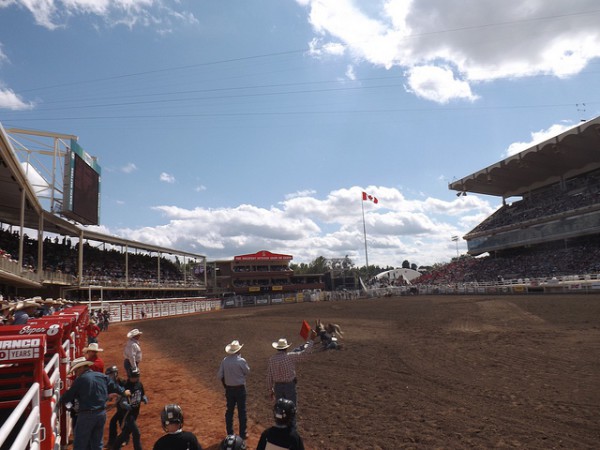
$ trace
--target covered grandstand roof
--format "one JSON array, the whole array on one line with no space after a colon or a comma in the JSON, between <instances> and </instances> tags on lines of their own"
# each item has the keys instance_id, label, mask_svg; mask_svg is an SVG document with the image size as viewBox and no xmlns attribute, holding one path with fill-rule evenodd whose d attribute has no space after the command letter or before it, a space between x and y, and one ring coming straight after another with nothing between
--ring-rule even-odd
<instances>
[{"instance_id":1,"label":"covered grandstand roof","mask_svg":"<svg viewBox=\"0 0 600 450\"><path fill-rule=\"evenodd\" d=\"M464 193L469 192L504 197L520 196L530 191L559 181L564 178L570 178L600 168L600 116L582 123L552 138L531 147L503 160L449 184L449 189Z\"/></svg>"},{"instance_id":2,"label":"covered grandstand roof","mask_svg":"<svg viewBox=\"0 0 600 450\"><path fill-rule=\"evenodd\" d=\"M80 236L89 240L153 252L205 259L203 255L138 242L104 234L84 228L51 212L44 210L22 168L20 162L13 149L5 129L0 125L0 222L16 226L21 226L21 213L23 217L23 224L24 228L35 230L41 229L46 232L79 238ZM24 200L24 208L21 207Z\"/></svg>"}]
</instances>

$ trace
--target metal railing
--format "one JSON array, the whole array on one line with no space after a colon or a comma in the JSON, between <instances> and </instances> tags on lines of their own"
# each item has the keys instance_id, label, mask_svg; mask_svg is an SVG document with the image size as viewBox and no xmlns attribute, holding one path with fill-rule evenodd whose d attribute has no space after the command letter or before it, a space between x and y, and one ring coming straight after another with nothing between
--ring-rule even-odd
<instances>
[{"instance_id":1,"label":"metal railing","mask_svg":"<svg viewBox=\"0 0 600 450\"><path fill-rule=\"evenodd\" d=\"M40 442L42 438L40 416L40 387L39 383L34 383L0 429L0 447L5 443L23 418L26 418L19 432L10 446L10 450L38 450L40 447Z\"/></svg>"}]
</instances>

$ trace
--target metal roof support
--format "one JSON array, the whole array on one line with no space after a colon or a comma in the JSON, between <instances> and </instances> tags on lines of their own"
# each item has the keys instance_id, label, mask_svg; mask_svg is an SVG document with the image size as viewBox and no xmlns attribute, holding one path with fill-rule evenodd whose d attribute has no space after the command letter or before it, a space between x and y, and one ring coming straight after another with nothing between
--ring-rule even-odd
<instances>
[{"instance_id":1,"label":"metal roof support","mask_svg":"<svg viewBox=\"0 0 600 450\"><path fill-rule=\"evenodd\" d=\"M83 280L83 244L84 242L83 231L82 228L79 232L78 256L78 284L81 285Z\"/></svg>"},{"instance_id":2,"label":"metal roof support","mask_svg":"<svg viewBox=\"0 0 600 450\"><path fill-rule=\"evenodd\" d=\"M18 262L20 270L22 270L23 264L23 248L24 228L25 212L26 200L26 196L25 189L21 189L20 215L19 223L20 229L19 247L18 254Z\"/></svg>"},{"instance_id":3,"label":"metal roof support","mask_svg":"<svg viewBox=\"0 0 600 450\"><path fill-rule=\"evenodd\" d=\"M39 281L43 281L42 272L43 274L43 241L44 237L43 234L44 224L44 220L43 215L40 215L38 222L38 238L37 236L38 244L38 251L37 272Z\"/></svg>"}]
</instances>

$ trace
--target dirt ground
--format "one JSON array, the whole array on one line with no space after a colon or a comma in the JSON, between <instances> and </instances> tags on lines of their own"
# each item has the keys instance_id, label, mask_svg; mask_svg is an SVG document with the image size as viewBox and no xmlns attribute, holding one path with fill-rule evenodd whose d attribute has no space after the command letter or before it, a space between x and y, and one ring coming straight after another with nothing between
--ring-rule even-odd
<instances>
[{"instance_id":1,"label":"dirt ground","mask_svg":"<svg viewBox=\"0 0 600 450\"><path fill-rule=\"evenodd\" d=\"M109 331L99 335L106 365L117 364L123 375L122 352L128 330L136 327L144 331L140 342L143 352L142 379L151 403L143 405L139 422L145 449L150 449L162 432L159 416L163 404L180 403L185 415L185 429L195 432L204 449L216 450L225 433L224 418L225 403L223 389L215 375L227 344L234 338L245 344L242 353L252 369L248 381L249 449L254 449L262 430L272 424L271 405L266 386L266 361L275 352L270 344L282 336L299 345L301 320L339 323L344 330L344 350L317 352L299 366L298 428L307 449L465 449L469 448L576 449L600 448L600 295L565 296L423 296L271 306L220 311L184 317L111 325Z\"/></svg>"}]
</instances>

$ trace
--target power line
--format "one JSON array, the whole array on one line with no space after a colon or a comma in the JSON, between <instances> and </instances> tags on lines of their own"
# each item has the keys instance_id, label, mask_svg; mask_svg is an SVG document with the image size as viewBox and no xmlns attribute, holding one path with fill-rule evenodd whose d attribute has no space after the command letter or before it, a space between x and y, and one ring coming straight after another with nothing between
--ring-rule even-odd
<instances>
[{"instance_id":1,"label":"power line","mask_svg":"<svg viewBox=\"0 0 600 450\"><path fill-rule=\"evenodd\" d=\"M455 107L447 107L442 110L438 108L389 108L385 109L337 110L309 110L287 111L260 112L256 111L248 112L210 113L183 113L167 114L117 115L95 116L50 117L46 118L19 118L20 121L48 121L71 120L103 120L110 119L114 120L133 119L155 119L178 118L189 118L206 117L210 118L233 117L262 117L303 115L354 114L381 114L415 112L424 112L429 113L433 112L472 111L497 110L536 109L547 108L572 107L572 103L559 104L518 105L506 106ZM600 104L600 101L594 101L590 102L586 101L586 105Z\"/></svg>"},{"instance_id":2,"label":"power line","mask_svg":"<svg viewBox=\"0 0 600 450\"><path fill-rule=\"evenodd\" d=\"M198 63L129 73L86 80L74 81L52 85L19 90L22 93L34 92L49 89L53 89L61 87L71 87L75 85L81 85L107 81L138 77L139 76L183 70L201 67L213 66L233 62L248 61L281 56L306 53L308 48L262 54ZM570 13L509 21L493 22L485 24L468 26L418 33L410 34L401 38L404 40L425 36L488 28L550 20L555 20L572 17L596 14L600 13L600 9Z\"/></svg>"}]
</instances>

